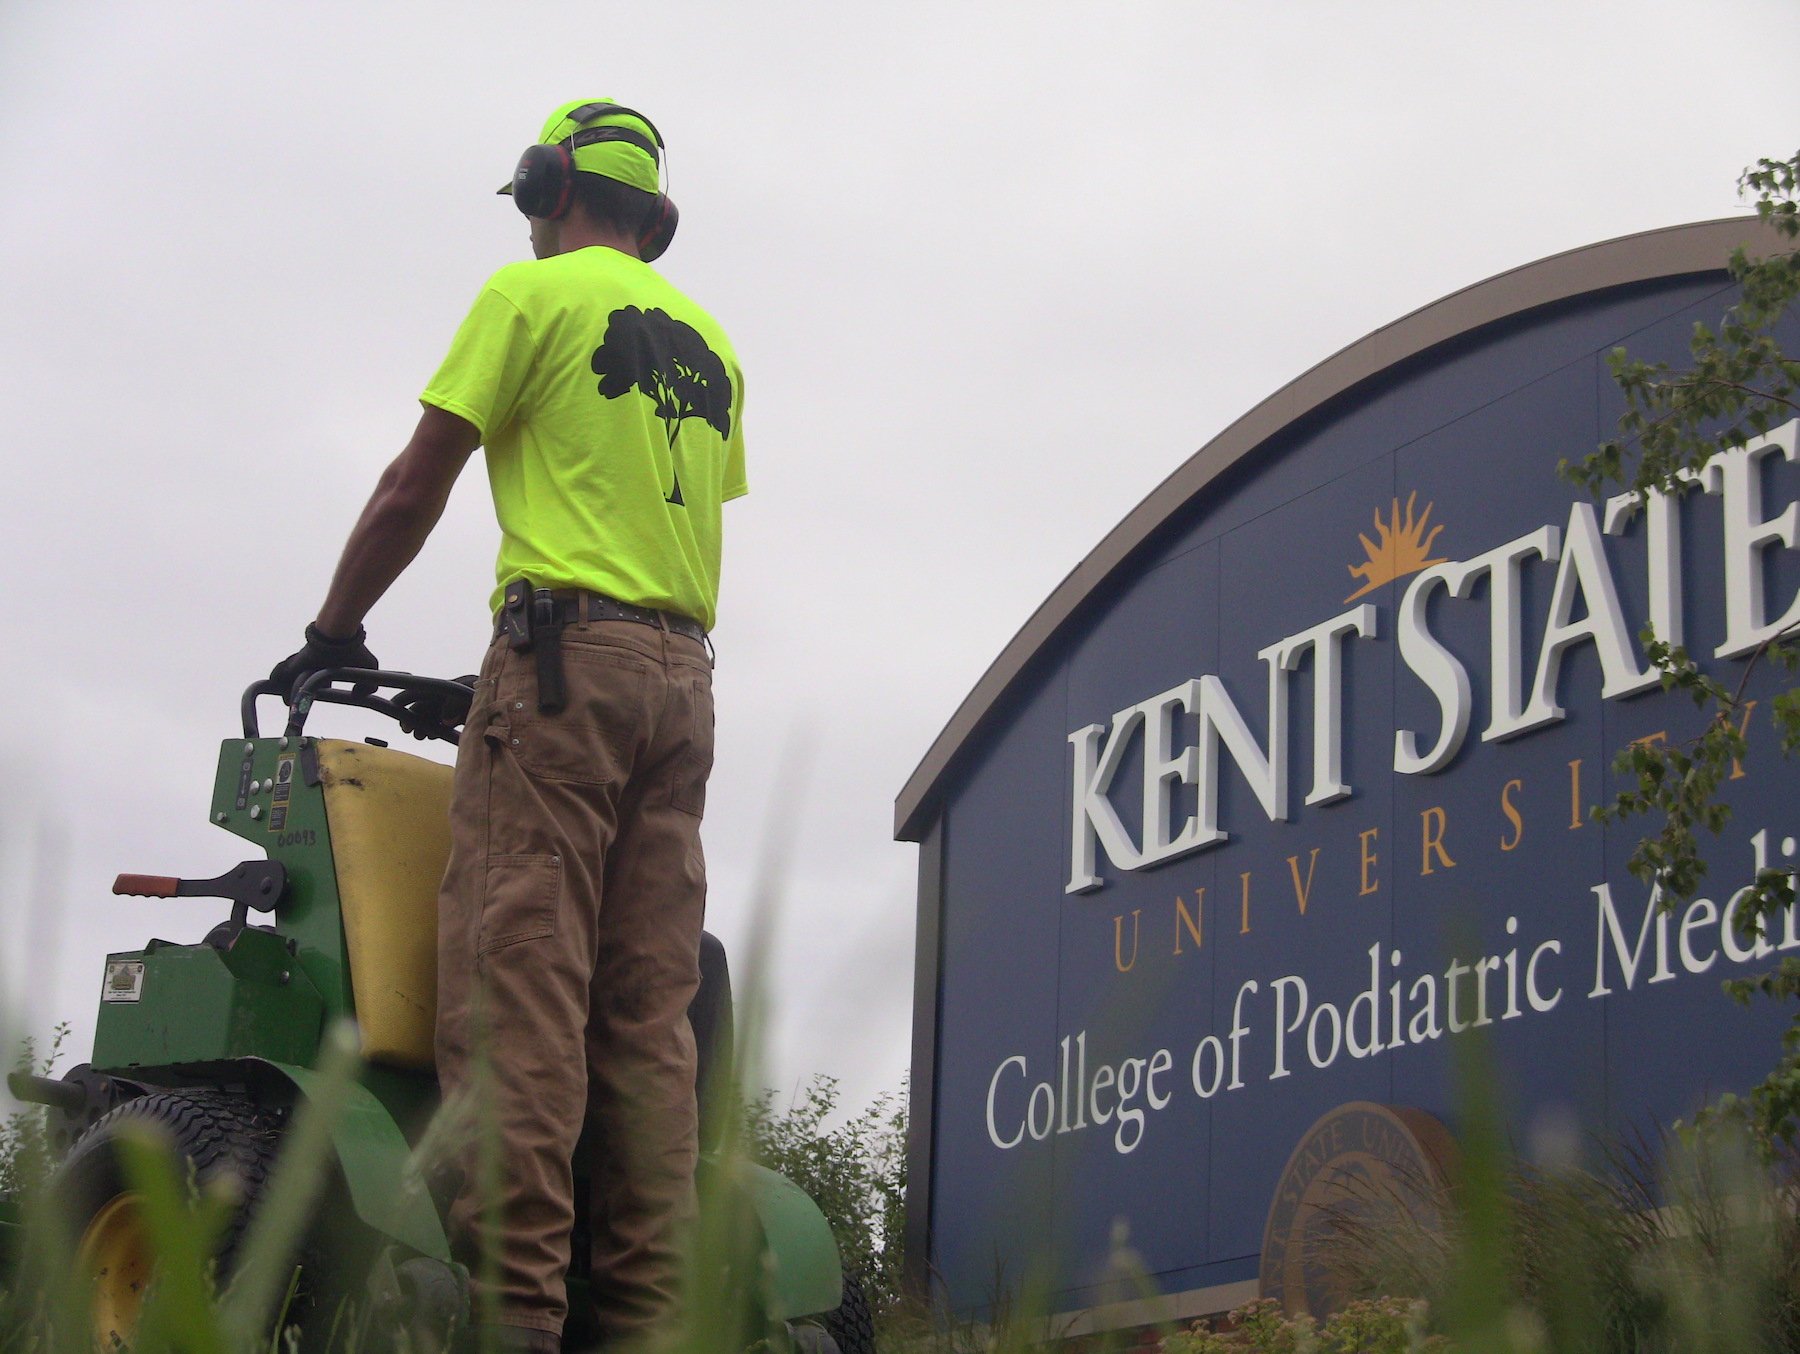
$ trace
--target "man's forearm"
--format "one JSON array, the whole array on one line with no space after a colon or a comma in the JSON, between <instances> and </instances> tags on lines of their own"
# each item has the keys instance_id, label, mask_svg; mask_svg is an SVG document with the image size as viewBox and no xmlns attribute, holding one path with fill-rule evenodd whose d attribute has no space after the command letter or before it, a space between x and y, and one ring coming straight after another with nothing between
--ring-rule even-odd
<instances>
[{"instance_id":1,"label":"man's forearm","mask_svg":"<svg viewBox=\"0 0 1800 1354\"><path fill-rule=\"evenodd\" d=\"M315 624L321 632L340 639L355 634L368 612L416 556L442 514L444 500L422 501L401 496L384 480L365 507L349 537Z\"/></svg>"},{"instance_id":2,"label":"man's forearm","mask_svg":"<svg viewBox=\"0 0 1800 1354\"><path fill-rule=\"evenodd\" d=\"M365 616L414 558L441 517L457 475L480 440L476 428L459 417L427 405L409 443L383 473L374 492L352 530L315 623L320 632L334 638L348 638L357 632Z\"/></svg>"}]
</instances>

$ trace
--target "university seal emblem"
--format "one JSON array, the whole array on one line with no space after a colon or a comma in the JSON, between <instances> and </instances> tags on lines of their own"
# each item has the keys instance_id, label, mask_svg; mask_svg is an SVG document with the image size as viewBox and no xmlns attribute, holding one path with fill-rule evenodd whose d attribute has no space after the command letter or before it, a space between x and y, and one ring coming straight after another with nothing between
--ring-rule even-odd
<instances>
[{"instance_id":1,"label":"university seal emblem","mask_svg":"<svg viewBox=\"0 0 1800 1354\"><path fill-rule=\"evenodd\" d=\"M1386 1219L1405 1215L1428 1226L1438 1226L1441 1201L1454 1164L1455 1145L1443 1124L1418 1109L1349 1101L1325 1114L1300 1139L1281 1174L1266 1223L1259 1276L1261 1296L1278 1299L1291 1314L1309 1313L1321 1319L1349 1297L1333 1261L1332 1246L1354 1245L1357 1229L1383 1227Z\"/></svg>"}]
</instances>

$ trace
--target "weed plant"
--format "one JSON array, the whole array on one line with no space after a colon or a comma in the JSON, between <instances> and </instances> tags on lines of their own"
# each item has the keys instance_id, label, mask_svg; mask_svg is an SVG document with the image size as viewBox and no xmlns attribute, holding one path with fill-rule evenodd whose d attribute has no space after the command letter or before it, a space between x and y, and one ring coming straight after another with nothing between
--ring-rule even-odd
<instances>
[{"instance_id":1,"label":"weed plant","mask_svg":"<svg viewBox=\"0 0 1800 1354\"><path fill-rule=\"evenodd\" d=\"M16 1197L41 1187L55 1162L49 1138L45 1110L36 1106L23 1106L0 1121L0 1198ZM20 1073L47 1076L56 1068L70 1027L64 1022L53 1029L46 1051L40 1053L37 1041L29 1037L21 1040L12 1070Z\"/></svg>"}]
</instances>

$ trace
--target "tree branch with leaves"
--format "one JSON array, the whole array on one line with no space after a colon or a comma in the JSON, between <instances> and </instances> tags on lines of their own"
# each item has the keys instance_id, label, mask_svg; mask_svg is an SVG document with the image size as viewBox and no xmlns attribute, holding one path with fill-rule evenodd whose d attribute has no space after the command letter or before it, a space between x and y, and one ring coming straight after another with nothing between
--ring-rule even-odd
<instances>
[{"instance_id":1,"label":"tree branch with leaves","mask_svg":"<svg viewBox=\"0 0 1800 1354\"><path fill-rule=\"evenodd\" d=\"M1800 413L1800 359L1784 353L1774 331L1800 296L1800 162L1800 153L1786 160L1762 159L1739 179L1740 195L1754 196L1757 215L1787 246L1755 258L1739 247L1727 265L1740 297L1715 327L1697 323L1690 341L1691 362L1681 368L1635 359L1622 347L1609 356L1610 371L1627 402L1616 435L1580 463L1563 463L1564 476L1596 495L1624 485L1644 501L1656 493L1673 496L1689 490L1714 459L1744 447ZM1619 821L1640 815L1661 819L1658 827L1639 841L1628 862L1632 874L1657 888L1664 908L1671 909L1694 896L1706 874L1701 835L1718 836L1731 814L1719 791L1749 753L1745 724L1749 677L1769 664L1791 674L1800 666L1800 637L1790 628L1764 641L1749 655L1741 679L1732 686L1705 672L1685 648L1645 629L1646 655L1661 675L1663 688L1691 697L1700 714L1698 731L1685 740L1629 745L1613 763L1631 786L1594 811L1598 821ZM1765 1142L1794 1142L1800 1135L1800 1016L1798 1011L1785 1034L1780 1061L1746 1099L1726 1095L1710 1112L1744 1118ZM1793 873L1789 869L1762 868L1739 902L1735 923L1746 938L1762 938L1796 900ZM1756 996L1800 1001L1800 958L1788 956L1771 972L1725 983L1727 992L1746 1003ZM1800 690L1790 683L1770 702L1781 751L1790 756L1800 744Z\"/></svg>"}]
</instances>

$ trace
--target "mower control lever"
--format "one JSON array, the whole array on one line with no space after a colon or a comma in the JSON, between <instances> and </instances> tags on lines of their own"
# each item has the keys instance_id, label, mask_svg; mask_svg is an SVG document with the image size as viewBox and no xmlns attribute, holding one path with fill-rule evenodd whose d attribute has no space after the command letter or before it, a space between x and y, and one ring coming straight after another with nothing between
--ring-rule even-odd
<instances>
[{"instance_id":1,"label":"mower control lever","mask_svg":"<svg viewBox=\"0 0 1800 1354\"><path fill-rule=\"evenodd\" d=\"M286 869L280 862L264 861L245 861L217 878L205 880L187 880L171 877L130 874L119 874L113 884L113 894L162 898L177 897L216 897L231 900L241 912L250 909L272 913L286 888Z\"/></svg>"}]
</instances>

